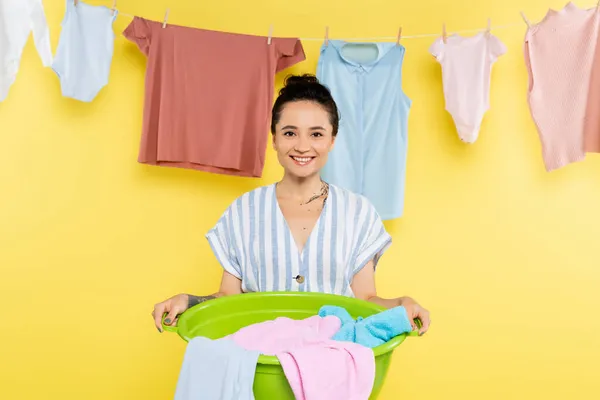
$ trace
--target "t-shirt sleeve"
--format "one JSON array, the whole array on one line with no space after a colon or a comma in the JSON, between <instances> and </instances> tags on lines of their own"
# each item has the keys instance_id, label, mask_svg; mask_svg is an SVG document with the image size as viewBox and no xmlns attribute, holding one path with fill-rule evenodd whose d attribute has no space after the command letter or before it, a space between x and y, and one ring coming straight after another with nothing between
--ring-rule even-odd
<instances>
[{"instance_id":1,"label":"t-shirt sleeve","mask_svg":"<svg viewBox=\"0 0 600 400\"><path fill-rule=\"evenodd\" d=\"M357 242L358 250L353 266L353 274L358 273L368 262L373 261L375 267L383 254L391 244L391 237L386 230L379 215L372 204L365 200L367 211L367 215L359 229L358 244Z\"/></svg>"},{"instance_id":2,"label":"t-shirt sleeve","mask_svg":"<svg viewBox=\"0 0 600 400\"><path fill-rule=\"evenodd\" d=\"M239 279L242 279L241 270L235 249L235 235L234 233L236 228L233 224L232 211L232 206L222 214L216 225L205 235L215 256L221 265L225 270Z\"/></svg>"},{"instance_id":3,"label":"t-shirt sleeve","mask_svg":"<svg viewBox=\"0 0 600 400\"><path fill-rule=\"evenodd\" d=\"M507 50L505 45L495 36L494 35L490 35L489 44L489 50L490 58L492 62L494 61L501 56L506 53Z\"/></svg>"},{"instance_id":4,"label":"t-shirt sleeve","mask_svg":"<svg viewBox=\"0 0 600 400\"><path fill-rule=\"evenodd\" d=\"M294 65L306 59L305 53L300 39L290 38L283 39L274 39L273 44L277 40L276 44L279 58L278 59L276 72L278 72Z\"/></svg>"},{"instance_id":5,"label":"t-shirt sleeve","mask_svg":"<svg viewBox=\"0 0 600 400\"><path fill-rule=\"evenodd\" d=\"M439 37L441 38L436 39L433 44L429 47L429 53L433 56L440 62L443 56L444 45L443 38Z\"/></svg>"},{"instance_id":6,"label":"t-shirt sleeve","mask_svg":"<svg viewBox=\"0 0 600 400\"><path fill-rule=\"evenodd\" d=\"M135 17L131 22L126 28L123 32L124 37L137 45L140 50L147 56L149 52L151 37L151 28L150 24L146 20L139 17Z\"/></svg>"}]
</instances>

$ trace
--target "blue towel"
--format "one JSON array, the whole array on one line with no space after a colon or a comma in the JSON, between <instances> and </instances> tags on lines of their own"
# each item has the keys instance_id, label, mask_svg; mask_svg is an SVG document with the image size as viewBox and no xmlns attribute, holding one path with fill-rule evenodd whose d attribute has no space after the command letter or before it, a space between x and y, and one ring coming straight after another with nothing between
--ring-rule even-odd
<instances>
[{"instance_id":1,"label":"blue towel","mask_svg":"<svg viewBox=\"0 0 600 400\"><path fill-rule=\"evenodd\" d=\"M337 316L341 321L342 325L339 331L333 336L332 340L353 342L368 347L373 348L385 343L398 335L412 331L412 327L404 307L400 306L372 315L366 318L358 317L356 322L345 309L337 306L322 306L318 315L322 317L329 316Z\"/></svg>"}]
</instances>

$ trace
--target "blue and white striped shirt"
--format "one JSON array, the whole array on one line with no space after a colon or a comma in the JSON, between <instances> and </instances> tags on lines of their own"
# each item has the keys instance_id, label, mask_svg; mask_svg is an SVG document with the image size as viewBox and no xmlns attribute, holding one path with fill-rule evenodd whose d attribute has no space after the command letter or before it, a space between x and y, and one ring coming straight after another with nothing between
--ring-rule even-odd
<instances>
[{"instance_id":1,"label":"blue and white striped shirt","mask_svg":"<svg viewBox=\"0 0 600 400\"><path fill-rule=\"evenodd\" d=\"M292 234L278 204L274 184L248 192L236 199L206 236L213 251L219 262L226 271L241 279L243 292L290 291L305 291L337 294L354 297L350 286L354 276L372 259L376 265L381 256L391 243L391 239L373 205L365 197L330 184L329 194L320 216L308 238L303 250L299 252Z\"/></svg>"}]
</instances>

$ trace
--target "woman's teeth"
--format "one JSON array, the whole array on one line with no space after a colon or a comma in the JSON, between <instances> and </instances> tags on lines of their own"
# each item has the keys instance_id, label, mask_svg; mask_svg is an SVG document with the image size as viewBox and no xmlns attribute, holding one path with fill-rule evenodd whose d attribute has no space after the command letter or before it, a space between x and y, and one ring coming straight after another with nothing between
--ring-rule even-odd
<instances>
[{"instance_id":1,"label":"woman's teeth","mask_svg":"<svg viewBox=\"0 0 600 400\"><path fill-rule=\"evenodd\" d=\"M294 156L290 157L296 162L296 164L302 165L306 165L307 164L313 160L313 157L292 157Z\"/></svg>"}]
</instances>

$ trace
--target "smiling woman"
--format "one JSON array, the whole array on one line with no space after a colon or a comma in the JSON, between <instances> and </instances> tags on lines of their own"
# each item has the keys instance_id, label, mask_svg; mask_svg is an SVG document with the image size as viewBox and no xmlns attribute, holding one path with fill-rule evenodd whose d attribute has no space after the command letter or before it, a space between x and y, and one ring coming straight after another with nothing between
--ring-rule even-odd
<instances>
[{"instance_id":1,"label":"smiling woman","mask_svg":"<svg viewBox=\"0 0 600 400\"><path fill-rule=\"evenodd\" d=\"M428 312L408 296L385 300L377 296L374 274L379 259L391 244L391 239L373 205L364 197L323 181L320 172L334 146L339 124L338 109L330 92L313 75L289 76L273 107L271 130L273 146L285 173L280 182L253 190L236 199L206 236L215 255L224 269L220 291L210 296L177 295L156 305L153 314L157 328L161 330L161 316L167 312L165 324L175 325L177 316L193 305L218 297L246 292L297 291L329 293L364 299L388 308L404 305L411 323L416 317L422 321L421 334L426 332L430 322Z\"/></svg>"}]
</instances>

